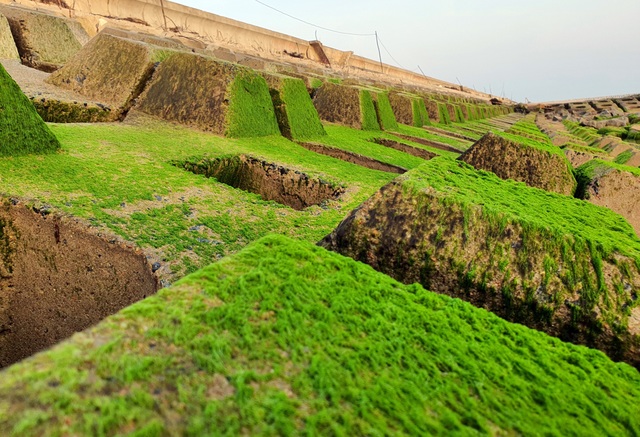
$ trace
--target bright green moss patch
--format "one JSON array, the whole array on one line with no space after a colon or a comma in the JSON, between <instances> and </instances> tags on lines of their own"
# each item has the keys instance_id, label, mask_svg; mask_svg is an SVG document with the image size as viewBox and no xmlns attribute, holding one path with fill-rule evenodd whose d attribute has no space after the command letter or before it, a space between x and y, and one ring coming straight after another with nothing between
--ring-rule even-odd
<instances>
[{"instance_id":1,"label":"bright green moss patch","mask_svg":"<svg viewBox=\"0 0 640 437\"><path fill-rule=\"evenodd\" d=\"M378 118L380 126L383 130L393 130L397 129L398 125L394 112L389 99L389 94L386 92L378 92L377 95L377 106L376 106Z\"/></svg>"},{"instance_id":2,"label":"bright green moss patch","mask_svg":"<svg viewBox=\"0 0 640 437\"><path fill-rule=\"evenodd\" d=\"M52 153L60 148L59 142L38 114L31 102L22 92L20 88L0 64L0 156L10 156L30 154Z\"/></svg>"},{"instance_id":3,"label":"bright green moss patch","mask_svg":"<svg viewBox=\"0 0 640 437\"><path fill-rule=\"evenodd\" d=\"M380 125L378 122L378 118L372 97L370 91L363 89L359 90L360 102L361 122L362 130L381 130Z\"/></svg>"},{"instance_id":4,"label":"bright green moss patch","mask_svg":"<svg viewBox=\"0 0 640 437\"><path fill-rule=\"evenodd\" d=\"M614 162L618 164L623 165L626 163L633 157L634 153L633 149L630 149L623 152L614 159Z\"/></svg>"},{"instance_id":5,"label":"bright green moss patch","mask_svg":"<svg viewBox=\"0 0 640 437\"><path fill-rule=\"evenodd\" d=\"M614 364L599 352L566 344L535 331L509 323L458 300L429 293L418 286L404 286L362 264L307 244L271 236L224 260L191 275L172 288L136 304L68 342L5 371L0 379L0 428L8 434L30 435L55 434L119 434L135 429L148 435L160 434L343 435L553 434L566 435L638 434L640 430L636 401L640 395L640 374L626 365Z\"/></svg>"},{"instance_id":6,"label":"bright green moss patch","mask_svg":"<svg viewBox=\"0 0 640 437\"><path fill-rule=\"evenodd\" d=\"M253 71L247 70L242 70L237 72L227 91L229 102L226 117L226 136L238 138L243 137L256 137L272 135L276 135L280 133L269 91L265 79Z\"/></svg>"},{"instance_id":7,"label":"bright green moss patch","mask_svg":"<svg viewBox=\"0 0 640 437\"><path fill-rule=\"evenodd\" d=\"M517 220L562 234L571 234L587 240L593 240L605 255L615 251L640 260L640 240L626 220L609 210L579 200L533 188L511 181L503 181L490 172L478 171L463 163L441 158L434 158L413 171L402 184L415 190L431 187L444 194L451 200L464 204L483 204L483 209L494 214L503 214ZM612 164L602 160L607 166Z\"/></svg>"},{"instance_id":8,"label":"bright green moss patch","mask_svg":"<svg viewBox=\"0 0 640 437\"><path fill-rule=\"evenodd\" d=\"M438 103L438 109L440 118L439 122L442 124L450 124L451 120L446 104L442 103Z\"/></svg>"},{"instance_id":9,"label":"bright green moss patch","mask_svg":"<svg viewBox=\"0 0 640 437\"><path fill-rule=\"evenodd\" d=\"M417 127L421 127L431 125L431 123L425 104L424 100L421 98L415 98L410 102L412 103L413 121L413 126Z\"/></svg>"},{"instance_id":10,"label":"bright green moss patch","mask_svg":"<svg viewBox=\"0 0 640 437\"><path fill-rule=\"evenodd\" d=\"M268 75L264 78L268 81L271 96L281 133L287 138L297 140L305 140L325 136L326 134L319 117L303 81L299 79L282 76Z\"/></svg>"}]
</instances>

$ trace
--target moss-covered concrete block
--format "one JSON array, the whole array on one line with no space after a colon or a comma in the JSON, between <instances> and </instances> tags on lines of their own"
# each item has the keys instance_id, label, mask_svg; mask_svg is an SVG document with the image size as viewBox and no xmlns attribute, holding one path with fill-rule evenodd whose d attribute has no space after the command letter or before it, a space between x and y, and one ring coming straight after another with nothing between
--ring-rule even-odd
<instances>
[{"instance_id":1,"label":"moss-covered concrete block","mask_svg":"<svg viewBox=\"0 0 640 437\"><path fill-rule=\"evenodd\" d=\"M174 435L304 435L308 434L373 435L434 435L495 433L514 434L606 435L640 430L636 401L640 396L640 374L629 366L613 363L601 353L561 342L523 326L512 324L461 301L431 293L416 285L403 285L362 264L307 243L273 235L260 240L236 254L207 267L46 352L26 360L0 373L0 430L9 435L15 429L22 436L103 434Z\"/></svg>"},{"instance_id":2,"label":"moss-covered concrete block","mask_svg":"<svg viewBox=\"0 0 640 437\"><path fill-rule=\"evenodd\" d=\"M85 43L89 40L89 36L78 22L39 11L30 10L11 6L0 6L0 11L8 20L18 50L23 64L48 72L57 70L79 51Z\"/></svg>"},{"instance_id":3,"label":"moss-covered concrete block","mask_svg":"<svg viewBox=\"0 0 640 437\"><path fill-rule=\"evenodd\" d=\"M576 188L576 182L569 162L560 148L539 142L520 136L501 132L499 133L488 133L467 150L460 158L477 169L491 171L503 179L511 179L523 182L530 186L567 195L573 195Z\"/></svg>"},{"instance_id":4,"label":"moss-covered concrete block","mask_svg":"<svg viewBox=\"0 0 640 437\"><path fill-rule=\"evenodd\" d=\"M91 99L102 102L112 107L112 117L116 119L130 108L149 80L154 71L157 62L161 61L174 52L169 50L141 42L118 37L107 33L102 32L95 37L87 44L63 67L54 73L47 79L48 83L76 92Z\"/></svg>"},{"instance_id":5,"label":"moss-covered concrete block","mask_svg":"<svg viewBox=\"0 0 640 437\"><path fill-rule=\"evenodd\" d=\"M11 31L9 24L5 16L0 13L0 59L19 59L19 54L16 47Z\"/></svg>"},{"instance_id":6,"label":"moss-covered concrete block","mask_svg":"<svg viewBox=\"0 0 640 437\"><path fill-rule=\"evenodd\" d=\"M324 136L326 133L303 80L285 75L262 73L268 85L281 133L287 138L295 140L304 140Z\"/></svg>"},{"instance_id":7,"label":"moss-covered concrete block","mask_svg":"<svg viewBox=\"0 0 640 437\"><path fill-rule=\"evenodd\" d=\"M361 88L353 86L347 86L327 81L322 84L316 91L313 100L315 106L321 119L329 122L336 123L362 130L380 130L380 127L371 91Z\"/></svg>"},{"instance_id":8,"label":"moss-covered concrete block","mask_svg":"<svg viewBox=\"0 0 640 437\"><path fill-rule=\"evenodd\" d=\"M172 55L160 64L147 88L140 97L140 103L137 109L148 114L203 130L232 137L254 137L280 134L274 108L266 80L256 72L247 68L195 54L179 53Z\"/></svg>"},{"instance_id":9,"label":"moss-covered concrete block","mask_svg":"<svg viewBox=\"0 0 640 437\"><path fill-rule=\"evenodd\" d=\"M624 218L606 209L569 197L530 188L521 183L502 180L490 173L475 170L463 162L438 157L395 179L348 216L320 245L363 262L407 284L418 282L428 289L464 299L510 320L541 330L566 340L598 348L617 360L624 360L640 368L640 302L637 298L640 288L640 240Z\"/></svg>"},{"instance_id":10,"label":"moss-covered concrete block","mask_svg":"<svg viewBox=\"0 0 640 437\"><path fill-rule=\"evenodd\" d=\"M576 169L576 175L578 182L577 196L590 202L610 209L626 218L634 228L636 232L640 237L640 169L617 164L613 162L596 159L582 165Z\"/></svg>"},{"instance_id":11,"label":"moss-covered concrete block","mask_svg":"<svg viewBox=\"0 0 640 437\"><path fill-rule=\"evenodd\" d=\"M0 67L0 156L10 156L34 153L52 153L60 148L60 143L36 111L30 100L23 94L20 88L7 72L1 64Z\"/></svg>"}]
</instances>

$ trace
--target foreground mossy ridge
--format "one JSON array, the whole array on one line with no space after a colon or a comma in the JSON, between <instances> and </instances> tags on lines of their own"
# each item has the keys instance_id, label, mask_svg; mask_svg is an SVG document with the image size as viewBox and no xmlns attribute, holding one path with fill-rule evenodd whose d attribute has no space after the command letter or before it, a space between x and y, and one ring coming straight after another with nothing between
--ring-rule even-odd
<instances>
[{"instance_id":1,"label":"foreground mossy ridge","mask_svg":"<svg viewBox=\"0 0 640 437\"><path fill-rule=\"evenodd\" d=\"M22 92L20 88L0 64L0 156L8 156L54 152L60 148L60 144L55 136L37 113L31 102Z\"/></svg>"},{"instance_id":2,"label":"foreground mossy ridge","mask_svg":"<svg viewBox=\"0 0 640 437\"><path fill-rule=\"evenodd\" d=\"M636 400L640 397L640 374L625 364L615 364L599 352L567 344L519 325L511 324L459 300L428 292L417 285L405 286L357 262L308 244L272 235L126 309L64 343L4 371L0 380L0 429L10 434L37 435L44 433L119 434L135 428L140 435L171 434L333 434L356 435L380 434L443 435L452 433L593 435L640 434Z\"/></svg>"},{"instance_id":3,"label":"foreground mossy ridge","mask_svg":"<svg viewBox=\"0 0 640 437\"><path fill-rule=\"evenodd\" d=\"M326 247L369 264L380 271L408 283L419 282L429 289L463 298L507 318L545 331L566 340L599 348L614 358L640 366L640 337L636 321L640 316L640 241L627 221L613 212L570 197L549 193L511 181L504 181L491 173L475 170L463 162L437 157L393 181L348 216L322 243Z\"/></svg>"}]
</instances>

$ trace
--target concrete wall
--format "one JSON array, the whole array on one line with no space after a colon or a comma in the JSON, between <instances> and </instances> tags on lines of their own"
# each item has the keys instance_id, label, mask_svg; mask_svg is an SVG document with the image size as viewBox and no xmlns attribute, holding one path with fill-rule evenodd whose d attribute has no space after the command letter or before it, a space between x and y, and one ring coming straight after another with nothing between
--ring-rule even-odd
<instances>
[{"instance_id":1,"label":"concrete wall","mask_svg":"<svg viewBox=\"0 0 640 437\"><path fill-rule=\"evenodd\" d=\"M89 32L95 33L110 22L118 21L122 25L135 23L148 32L163 32L167 34L186 36L212 44L274 60L286 60L296 63L297 59L287 56L287 53L301 54L319 67L323 66L320 58L309 42L304 40L164 0L65 0L69 9L56 5L44 4L39 0L0 0L0 3L9 3L56 11L79 20ZM463 96L470 96L482 99L490 99L489 95L472 90L459 91L459 86L385 64L381 67L379 62L355 55L351 52L324 47L324 51L331 63L332 70L365 77L374 80L397 82L409 85L421 86Z\"/></svg>"}]
</instances>

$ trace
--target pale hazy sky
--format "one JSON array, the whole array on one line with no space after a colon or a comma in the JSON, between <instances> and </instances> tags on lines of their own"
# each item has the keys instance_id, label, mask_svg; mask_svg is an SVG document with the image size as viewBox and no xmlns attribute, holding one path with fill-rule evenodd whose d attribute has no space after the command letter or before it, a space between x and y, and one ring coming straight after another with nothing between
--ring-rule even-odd
<instances>
[{"instance_id":1,"label":"pale hazy sky","mask_svg":"<svg viewBox=\"0 0 640 437\"><path fill-rule=\"evenodd\" d=\"M428 76L471 87L519 101L542 101L636 93L640 93L640 0L413 0L372 0L364 1L328 0L309 2L286 0L260 0L289 14L320 26L346 32L367 33L377 31L383 44L400 65L410 70L418 71L418 64ZM374 59L378 57L375 38L340 35L295 21L252 0L176 0L183 4L248 23L308 40L315 39L315 33L325 45ZM383 48L382 57L385 64L398 65Z\"/></svg>"}]
</instances>

